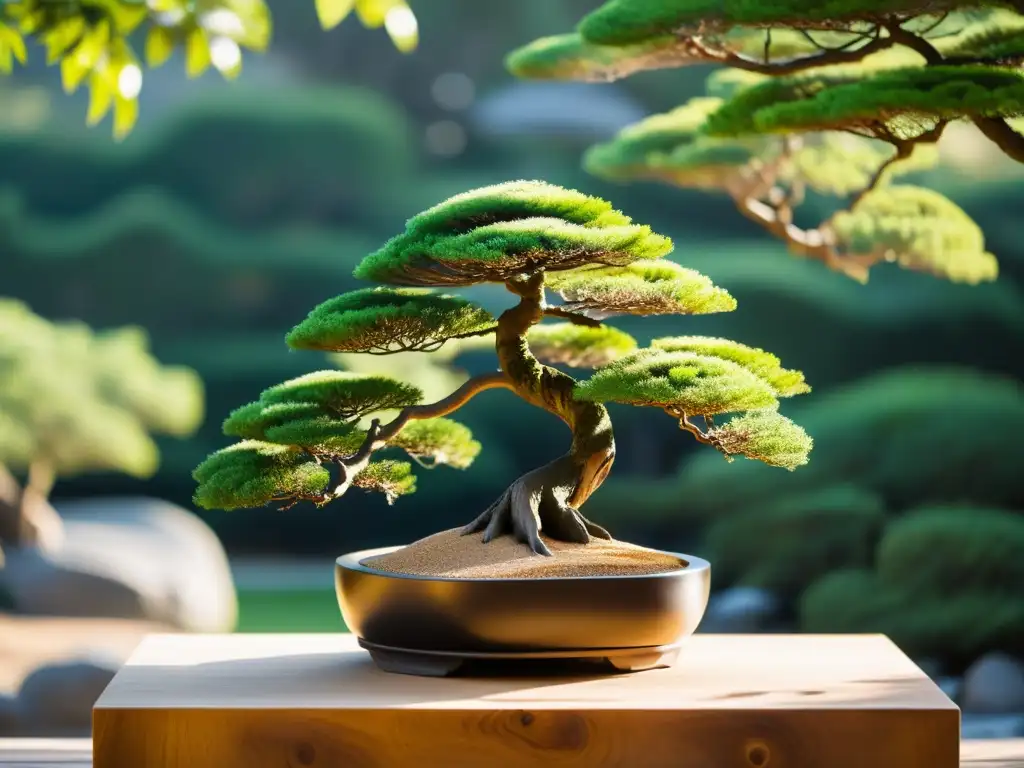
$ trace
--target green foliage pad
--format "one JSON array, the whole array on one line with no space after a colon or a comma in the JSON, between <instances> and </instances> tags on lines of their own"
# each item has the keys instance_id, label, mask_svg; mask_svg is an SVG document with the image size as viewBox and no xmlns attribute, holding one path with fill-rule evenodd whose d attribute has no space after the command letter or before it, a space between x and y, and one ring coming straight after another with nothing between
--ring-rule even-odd
<instances>
[{"instance_id":1,"label":"green foliage pad","mask_svg":"<svg viewBox=\"0 0 1024 768\"><path fill-rule=\"evenodd\" d=\"M501 282L540 270L551 271L570 269L586 264L620 265L663 256L672 250L672 241L651 231L649 227L631 224L629 218L612 210L607 203L543 183L521 181L486 188L455 197L409 221L405 231L357 265L355 274L358 278L399 285L462 286L485 282Z\"/></svg>"},{"instance_id":2,"label":"green foliage pad","mask_svg":"<svg viewBox=\"0 0 1024 768\"><path fill-rule=\"evenodd\" d=\"M353 291L326 301L315 308L308 317L288 334L286 341L292 348L342 352L385 353L403 351L432 351L450 339L484 332L494 327L496 321L488 312L459 297L434 293L420 289L399 289L378 288Z\"/></svg>"}]
</instances>

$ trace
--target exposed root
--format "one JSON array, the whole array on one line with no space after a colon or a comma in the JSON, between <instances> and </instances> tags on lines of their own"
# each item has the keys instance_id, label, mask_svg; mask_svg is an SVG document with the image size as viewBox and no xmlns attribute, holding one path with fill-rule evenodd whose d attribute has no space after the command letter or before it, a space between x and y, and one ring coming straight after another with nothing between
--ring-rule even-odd
<instances>
[{"instance_id":1,"label":"exposed root","mask_svg":"<svg viewBox=\"0 0 1024 768\"><path fill-rule=\"evenodd\" d=\"M611 536L606 530L583 517L578 510L568 505L567 500L574 490L579 478L579 467L567 456L525 474L514 482L492 505L462 530L463 535L483 532L483 542L487 543L500 535L511 534L518 540L528 545L537 554L548 556L552 554L540 536L541 532L551 539L588 544L592 537L611 540Z\"/></svg>"}]
</instances>

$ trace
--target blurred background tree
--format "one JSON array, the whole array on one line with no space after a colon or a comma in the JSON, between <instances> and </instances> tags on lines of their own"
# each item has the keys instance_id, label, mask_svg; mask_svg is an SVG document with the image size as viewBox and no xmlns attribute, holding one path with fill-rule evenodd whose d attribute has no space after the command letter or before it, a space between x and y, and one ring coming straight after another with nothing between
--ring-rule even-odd
<instances>
[{"instance_id":1,"label":"blurred background tree","mask_svg":"<svg viewBox=\"0 0 1024 768\"><path fill-rule=\"evenodd\" d=\"M203 416L202 384L194 372L186 368L161 366L149 353L147 336L140 328L130 327L94 333L82 323L51 323L32 313L23 302L0 299L0 439L0 479L8 491L0 501L0 540L4 545L50 547L60 544L60 522L47 501L57 477L99 471L119 471L138 478L152 477L158 466L158 449L149 433L186 438L198 428ZM9 470L26 477L20 489L15 488Z\"/></svg>"}]
</instances>

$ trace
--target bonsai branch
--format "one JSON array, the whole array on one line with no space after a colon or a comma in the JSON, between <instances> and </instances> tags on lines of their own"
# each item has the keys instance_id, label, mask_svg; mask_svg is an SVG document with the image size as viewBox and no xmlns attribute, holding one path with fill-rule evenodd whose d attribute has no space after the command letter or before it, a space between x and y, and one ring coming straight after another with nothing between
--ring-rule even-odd
<instances>
[{"instance_id":1,"label":"bonsai branch","mask_svg":"<svg viewBox=\"0 0 1024 768\"><path fill-rule=\"evenodd\" d=\"M500 371L476 376L467 381L449 396L434 403L406 407L391 421L383 426L378 418L372 421L363 442L355 453L347 456L318 455L313 458L319 463L330 462L338 469L338 479L331 491L316 495L291 494L273 499L278 502L288 502L280 510L287 510L301 501L309 501L319 506L323 506L344 495L353 484L356 478L369 464L375 452L385 447L410 420L437 418L457 410L478 394L491 389L499 388L514 389L513 384L505 374Z\"/></svg>"},{"instance_id":2,"label":"bonsai branch","mask_svg":"<svg viewBox=\"0 0 1024 768\"><path fill-rule=\"evenodd\" d=\"M1024 163L1024 135L1016 131L1002 117L982 116L970 117L973 124L1006 155L1017 162ZM974 64L992 64L992 59L980 58L958 57L947 59L937 48L924 38L898 25L892 25L887 28L892 39L899 44L911 48L924 57L928 65L939 65L953 62L959 65Z\"/></svg>"},{"instance_id":3,"label":"bonsai branch","mask_svg":"<svg viewBox=\"0 0 1024 768\"><path fill-rule=\"evenodd\" d=\"M578 325L597 328L603 326L600 321L562 307L546 307L543 311L543 316L556 317L567 320L572 323Z\"/></svg>"},{"instance_id":4,"label":"bonsai branch","mask_svg":"<svg viewBox=\"0 0 1024 768\"><path fill-rule=\"evenodd\" d=\"M975 117L972 121L976 127L1006 155L1017 162L1024 163L1024 135L1016 131L1003 118L985 117Z\"/></svg>"},{"instance_id":5,"label":"bonsai branch","mask_svg":"<svg viewBox=\"0 0 1024 768\"><path fill-rule=\"evenodd\" d=\"M853 49L847 47L859 41L855 40L844 46L833 49L826 48L815 54L772 61L765 61L747 56L743 54L706 44L699 36L690 39L699 55L710 63L715 63L766 75L785 75L798 73L810 69L832 65L858 62L870 55L891 47L897 42L892 36L882 37L880 29L876 29L873 36L859 48Z\"/></svg>"}]
</instances>

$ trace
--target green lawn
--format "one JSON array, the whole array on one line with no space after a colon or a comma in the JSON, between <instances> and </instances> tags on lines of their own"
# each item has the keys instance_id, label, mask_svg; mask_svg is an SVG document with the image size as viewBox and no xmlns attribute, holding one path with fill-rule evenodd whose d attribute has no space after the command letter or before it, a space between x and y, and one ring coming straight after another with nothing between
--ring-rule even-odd
<instances>
[{"instance_id":1,"label":"green lawn","mask_svg":"<svg viewBox=\"0 0 1024 768\"><path fill-rule=\"evenodd\" d=\"M238 632L305 632L337 632L347 631L340 614L334 590L317 589L299 590L240 590L238 594L239 608Z\"/></svg>"}]
</instances>

